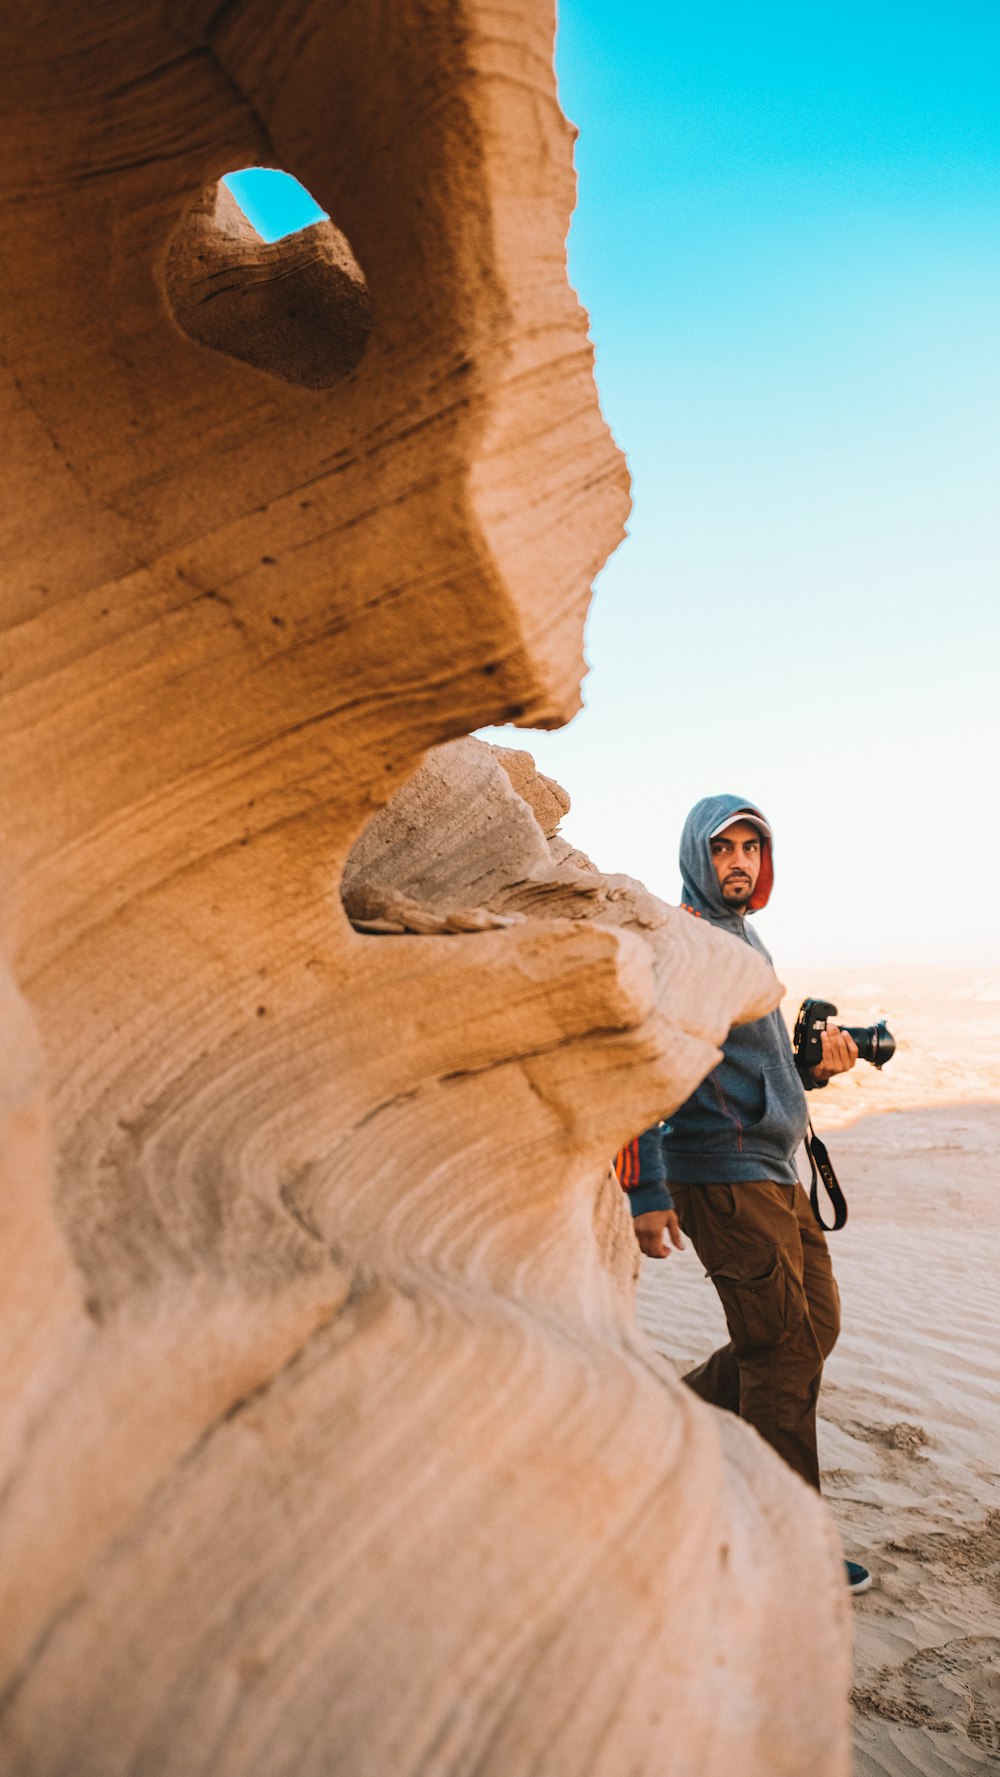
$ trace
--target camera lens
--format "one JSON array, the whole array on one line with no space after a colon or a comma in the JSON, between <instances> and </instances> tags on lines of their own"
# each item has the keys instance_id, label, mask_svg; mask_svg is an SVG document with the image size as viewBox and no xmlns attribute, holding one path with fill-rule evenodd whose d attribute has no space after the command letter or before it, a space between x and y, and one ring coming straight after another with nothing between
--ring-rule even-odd
<instances>
[{"instance_id":1,"label":"camera lens","mask_svg":"<svg viewBox=\"0 0 1000 1777\"><path fill-rule=\"evenodd\" d=\"M884 1066L894 1055L896 1046L894 1038L883 1020L873 1027L843 1027L856 1043L860 1057L878 1069Z\"/></svg>"}]
</instances>

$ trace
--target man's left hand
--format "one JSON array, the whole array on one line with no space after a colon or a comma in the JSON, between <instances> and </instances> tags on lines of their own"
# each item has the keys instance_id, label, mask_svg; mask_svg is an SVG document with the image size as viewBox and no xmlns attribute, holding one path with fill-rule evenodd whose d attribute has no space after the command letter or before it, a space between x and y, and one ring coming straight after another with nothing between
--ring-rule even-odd
<instances>
[{"instance_id":1,"label":"man's left hand","mask_svg":"<svg viewBox=\"0 0 1000 1777\"><path fill-rule=\"evenodd\" d=\"M833 1023L829 1023L821 1034L822 1050L822 1060L811 1069L812 1075L817 1084L823 1084L836 1074L848 1071L854 1066L858 1056L858 1049L852 1037Z\"/></svg>"},{"instance_id":2,"label":"man's left hand","mask_svg":"<svg viewBox=\"0 0 1000 1777\"><path fill-rule=\"evenodd\" d=\"M671 1246L679 1250L685 1248L677 1212L672 1209L667 1211L654 1211L644 1212L633 1219L633 1228L642 1252L651 1258L664 1259L670 1256Z\"/></svg>"}]
</instances>

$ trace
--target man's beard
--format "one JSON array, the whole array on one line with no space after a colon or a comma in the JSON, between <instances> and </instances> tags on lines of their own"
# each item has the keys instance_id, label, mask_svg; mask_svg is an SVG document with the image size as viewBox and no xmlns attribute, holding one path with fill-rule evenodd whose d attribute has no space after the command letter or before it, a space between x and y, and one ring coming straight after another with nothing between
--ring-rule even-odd
<instances>
[{"instance_id":1,"label":"man's beard","mask_svg":"<svg viewBox=\"0 0 1000 1777\"><path fill-rule=\"evenodd\" d=\"M722 887L723 896L729 906L740 907L745 907L750 901L753 891L752 887L746 879L741 878L734 881L727 880Z\"/></svg>"}]
</instances>

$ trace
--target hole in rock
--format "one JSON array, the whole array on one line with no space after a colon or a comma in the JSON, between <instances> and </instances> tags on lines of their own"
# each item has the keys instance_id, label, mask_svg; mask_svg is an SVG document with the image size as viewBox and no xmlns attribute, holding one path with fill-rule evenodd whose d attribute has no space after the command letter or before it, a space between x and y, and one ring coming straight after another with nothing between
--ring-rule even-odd
<instances>
[{"instance_id":1,"label":"hole in rock","mask_svg":"<svg viewBox=\"0 0 1000 1777\"><path fill-rule=\"evenodd\" d=\"M204 192L183 218L169 247L166 268L167 293L178 325L199 343L294 384L318 389L331 387L349 375L364 354L371 327L371 301L365 277L345 236L297 180L275 169L249 168L229 174Z\"/></svg>"},{"instance_id":2,"label":"hole in rock","mask_svg":"<svg viewBox=\"0 0 1000 1777\"><path fill-rule=\"evenodd\" d=\"M329 221L328 215L299 181L291 175L273 168L251 167L226 175L222 181L234 198L241 211L264 242L272 243L321 221Z\"/></svg>"}]
</instances>

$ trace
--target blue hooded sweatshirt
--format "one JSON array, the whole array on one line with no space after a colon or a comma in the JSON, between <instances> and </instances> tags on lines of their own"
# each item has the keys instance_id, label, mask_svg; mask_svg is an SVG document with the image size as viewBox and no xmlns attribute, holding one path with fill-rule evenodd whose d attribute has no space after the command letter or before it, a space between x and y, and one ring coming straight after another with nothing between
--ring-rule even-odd
<instances>
[{"instance_id":1,"label":"blue hooded sweatshirt","mask_svg":"<svg viewBox=\"0 0 1000 1777\"><path fill-rule=\"evenodd\" d=\"M794 1184L798 1175L793 1157L806 1132L807 1114L803 1083L796 1069L788 1033L779 1010L763 1018L731 1029L723 1046L723 1060L677 1111L620 1151L615 1168L629 1195L633 1215L672 1207L667 1181L689 1185L767 1180ZM741 818L769 826L762 812L744 798L727 795L704 798L691 810L682 833L680 853L683 900L686 909L753 947L771 963L771 957L743 914L726 904L714 868L709 840L720 828ZM773 884L772 842L762 828L761 869L747 913L757 912L767 904Z\"/></svg>"}]
</instances>

